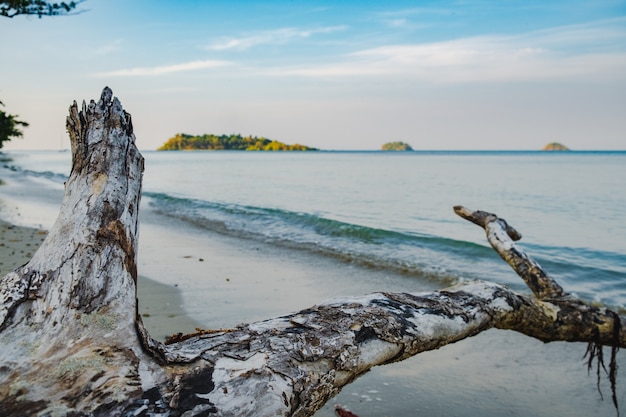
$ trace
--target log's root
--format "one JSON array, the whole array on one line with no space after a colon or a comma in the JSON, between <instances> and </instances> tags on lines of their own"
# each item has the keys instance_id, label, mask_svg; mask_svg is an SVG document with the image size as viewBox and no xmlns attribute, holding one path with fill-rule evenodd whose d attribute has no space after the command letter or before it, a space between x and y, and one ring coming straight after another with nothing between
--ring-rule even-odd
<instances>
[{"instance_id":1,"label":"log's root","mask_svg":"<svg viewBox=\"0 0 626 417\"><path fill-rule=\"evenodd\" d=\"M559 300L570 300L571 296L534 261L512 243L521 239L521 234L505 221L494 214L482 211L473 211L459 205L454 207L455 214L485 229L488 241L494 249L515 271L525 282L536 297L549 302ZM602 320L594 322L613 323L603 330L594 325L585 355L583 359L587 358L587 368L590 373L596 363L597 388L602 399L603 397L600 386L603 369L608 378L610 383L613 404L619 417L619 408L616 391L617 367L616 356L621 344L622 346L621 317L615 312L607 309L602 312ZM604 364L603 345L611 346L611 355L608 370ZM580 301L578 305L584 305Z\"/></svg>"},{"instance_id":2,"label":"log's root","mask_svg":"<svg viewBox=\"0 0 626 417\"><path fill-rule=\"evenodd\" d=\"M619 406L617 396L617 373L618 369L616 357L619 350L619 344L621 328L620 319L618 314L610 311L614 318L613 323L613 333L614 343L611 344L611 354L608 371L604 362L603 346L599 340L599 333L597 329L594 330L595 340L588 343L587 349L583 358L587 360L586 365L590 374L594 366L594 359L596 364L597 389L602 400L604 399L600 385L601 383L602 369L609 378L613 404L619 417Z\"/></svg>"}]
</instances>

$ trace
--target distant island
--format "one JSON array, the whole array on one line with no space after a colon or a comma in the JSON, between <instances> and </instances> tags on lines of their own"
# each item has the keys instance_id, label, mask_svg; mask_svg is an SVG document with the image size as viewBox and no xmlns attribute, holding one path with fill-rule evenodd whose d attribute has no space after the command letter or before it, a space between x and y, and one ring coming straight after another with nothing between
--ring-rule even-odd
<instances>
[{"instance_id":1,"label":"distant island","mask_svg":"<svg viewBox=\"0 0 626 417\"><path fill-rule=\"evenodd\" d=\"M298 144L290 145L277 141L268 139L263 137L249 136L244 137L238 134L224 135L205 134L200 136L196 136L179 133L165 142L157 151L184 150L234 150L257 151L317 151L318 149Z\"/></svg>"},{"instance_id":2,"label":"distant island","mask_svg":"<svg viewBox=\"0 0 626 417\"><path fill-rule=\"evenodd\" d=\"M408 144L400 141L396 141L394 142L389 142L382 145L382 150L385 151L413 151L413 148Z\"/></svg>"},{"instance_id":3,"label":"distant island","mask_svg":"<svg viewBox=\"0 0 626 417\"><path fill-rule=\"evenodd\" d=\"M545 145L542 149L542 150L547 151L569 151L570 149L564 145L560 143L556 142L552 142Z\"/></svg>"}]
</instances>

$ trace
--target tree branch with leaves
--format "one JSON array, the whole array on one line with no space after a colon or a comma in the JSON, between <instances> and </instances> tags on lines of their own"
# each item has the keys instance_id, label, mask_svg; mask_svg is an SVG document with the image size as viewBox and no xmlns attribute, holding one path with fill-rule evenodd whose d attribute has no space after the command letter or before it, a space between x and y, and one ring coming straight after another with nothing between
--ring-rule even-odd
<instances>
[{"instance_id":1,"label":"tree branch with leaves","mask_svg":"<svg viewBox=\"0 0 626 417\"><path fill-rule=\"evenodd\" d=\"M81 1L83 0L66 2L50 2L39 0L9 0L5 1L0 1L0 16L11 18L20 15L35 15L40 18L44 16L55 16L72 14L71 12L76 9L77 5L83 2Z\"/></svg>"}]
</instances>

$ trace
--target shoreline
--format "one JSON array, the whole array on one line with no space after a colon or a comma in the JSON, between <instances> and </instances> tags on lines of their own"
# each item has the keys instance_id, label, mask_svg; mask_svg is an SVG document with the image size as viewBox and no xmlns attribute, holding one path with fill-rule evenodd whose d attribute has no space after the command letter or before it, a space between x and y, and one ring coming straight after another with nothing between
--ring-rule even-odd
<instances>
[{"instance_id":1,"label":"shoreline","mask_svg":"<svg viewBox=\"0 0 626 417\"><path fill-rule=\"evenodd\" d=\"M30 261L32 256L42 243L57 217L59 205L63 195L62 187L50 189L31 181L24 183L16 174L5 165L0 165L0 277ZM174 334L194 332L199 323L191 317L183 307L184 302L181 290L175 286L164 284L143 274L139 274L137 286L138 310L149 333L155 339L161 341ZM9 162L5 159L1 162Z\"/></svg>"}]
</instances>

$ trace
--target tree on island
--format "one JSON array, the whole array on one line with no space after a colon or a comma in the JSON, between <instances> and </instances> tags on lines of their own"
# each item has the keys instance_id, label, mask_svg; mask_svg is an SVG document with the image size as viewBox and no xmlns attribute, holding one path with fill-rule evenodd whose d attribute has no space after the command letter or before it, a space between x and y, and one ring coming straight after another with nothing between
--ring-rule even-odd
<instances>
[{"instance_id":1,"label":"tree on island","mask_svg":"<svg viewBox=\"0 0 626 417\"><path fill-rule=\"evenodd\" d=\"M82 111L74 101L66 124L72 147L72 165L58 219L39 248L28 263L0 278L0 409L3 417L21 417L29 415L114 416L255 416L311 416L339 391L374 366L400 361L425 351L437 349L494 328L516 331L543 341L587 342L589 366L597 359L598 379L604 363L602 346L611 346L608 372L616 408L616 356L618 348L626 346L626 318L606 308L585 303L565 290L515 243L522 235L496 215L455 206L456 214L484 229L490 244L528 286L532 294L517 293L502 285L483 281L471 281L430 293L379 293L330 301L287 315L229 329L203 330L171 338L164 344L150 337L137 310L137 249L138 217L144 159L136 148L131 119L107 87L98 102L83 103Z\"/></svg>"},{"instance_id":2,"label":"tree on island","mask_svg":"<svg viewBox=\"0 0 626 417\"><path fill-rule=\"evenodd\" d=\"M167 141L160 147L156 150L164 151L171 150L235 150L258 151L312 151L317 149L298 144L290 145L277 141L251 135L243 137L239 134L221 135L206 134L199 136L178 133Z\"/></svg>"},{"instance_id":3,"label":"tree on island","mask_svg":"<svg viewBox=\"0 0 626 417\"><path fill-rule=\"evenodd\" d=\"M49 2L41 0L8 0L4 1L0 1L0 16L11 18L20 15L35 15L40 18L46 16L69 15L71 11L75 9L78 4L85 0L65 2Z\"/></svg>"},{"instance_id":4,"label":"tree on island","mask_svg":"<svg viewBox=\"0 0 626 417\"><path fill-rule=\"evenodd\" d=\"M27 122L21 121L16 118L19 116L5 113L3 110L0 110L0 148L4 147L4 142L8 142L13 138L23 137L23 133L20 129L20 127L26 127L30 125ZM0 100L0 105L4 106L4 105Z\"/></svg>"},{"instance_id":5,"label":"tree on island","mask_svg":"<svg viewBox=\"0 0 626 417\"><path fill-rule=\"evenodd\" d=\"M570 149L564 145L560 143L556 142L552 142L545 145L542 149L542 150L547 151L569 151Z\"/></svg>"},{"instance_id":6,"label":"tree on island","mask_svg":"<svg viewBox=\"0 0 626 417\"><path fill-rule=\"evenodd\" d=\"M412 147L408 144L400 141L396 141L394 142L389 142L382 145L382 150L385 151L413 151Z\"/></svg>"}]
</instances>

